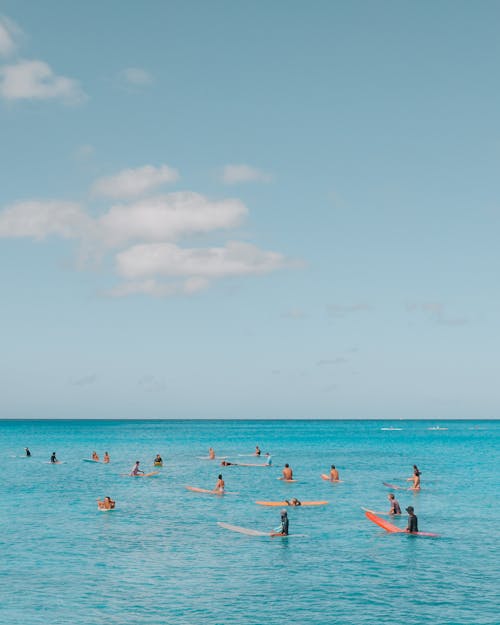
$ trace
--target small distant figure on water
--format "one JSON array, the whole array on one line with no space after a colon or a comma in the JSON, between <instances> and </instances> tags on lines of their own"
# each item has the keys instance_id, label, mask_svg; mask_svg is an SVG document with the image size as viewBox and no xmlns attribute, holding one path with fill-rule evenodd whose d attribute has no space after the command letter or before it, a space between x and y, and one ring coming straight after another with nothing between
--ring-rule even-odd
<instances>
[{"instance_id":1,"label":"small distant figure on water","mask_svg":"<svg viewBox=\"0 0 500 625\"><path fill-rule=\"evenodd\" d=\"M97 461L95 462L99 462L99 457L96 451L93 451L92 454L92 460Z\"/></svg>"},{"instance_id":2,"label":"small distant figure on water","mask_svg":"<svg viewBox=\"0 0 500 625\"><path fill-rule=\"evenodd\" d=\"M260 456L261 455L261 451L258 445L257 445L255 449L255 454L256 456Z\"/></svg>"},{"instance_id":3,"label":"small distant figure on water","mask_svg":"<svg viewBox=\"0 0 500 625\"><path fill-rule=\"evenodd\" d=\"M416 515L415 515L413 506L407 506L406 510L409 516L408 517L408 524L406 530L406 532L412 533L420 531L418 529L418 520Z\"/></svg>"},{"instance_id":4,"label":"small distant figure on water","mask_svg":"<svg viewBox=\"0 0 500 625\"><path fill-rule=\"evenodd\" d=\"M217 493L223 494L225 489L225 483L221 474L218 475L218 480L214 489L214 492L219 492Z\"/></svg>"},{"instance_id":5,"label":"small distant figure on water","mask_svg":"<svg viewBox=\"0 0 500 625\"><path fill-rule=\"evenodd\" d=\"M286 480L292 480L293 478L293 472L288 463L286 463L284 468L282 472L283 478L281 479Z\"/></svg>"},{"instance_id":6,"label":"small distant figure on water","mask_svg":"<svg viewBox=\"0 0 500 625\"><path fill-rule=\"evenodd\" d=\"M53 464L60 462L57 460L56 453L54 450L50 458L50 463L54 463Z\"/></svg>"},{"instance_id":7,"label":"small distant figure on water","mask_svg":"<svg viewBox=\"0 0 500 625\"><path fill-rule=\"evenodd\" d=\"M266 452L265 457L266 457L266 461L265 464L269 466L273 465L272 464L272 460L271 455L269 452Z\"/></svg>"},{"instance_id":8,"label":"small distant figure on water","mask_svg":"<svg viewBox=\"0 0 500 625\"><path fill-rule=\"evenodd\" d=\"M110 457L107 451L104 452L103 462L105 463L109 463L110 461Z\"/></svg>"},{"instance_id":9,"label":"small distant figure on water","mask_svg":"<svg viewBox=\"0 0 500 625\"><path fill-rule=\"evenodd\" d=\"M340 481L339 477L339 473L334 464L331 465L330 474L330 481L334 482L335 481Z\"/></svg>"},{"instance_id":10,"label":"small distant figure on water","mask_svg":"<svg viewBox=\"0 0 500 625\"><path fill-rule=\"evenodd\" d=\"M140 461L138 459L135 463L135 464L131 470L130 475L131 476L136 476L140 474L144 474L144 471L139 468Z\"/></svg>"},{"instance_id":11,"label":"small distant figure on water","mask_svg":"<svg viewBox=\"0 0 500 625\"><path fill-rule=\"evenodd\" d=\"M28 447L25 447L25 453L26 457L31 457L31 453Z\"/></svg>"},{"instance_id":12,"label":"small distant figure on water","mask_svg":"<svg viewBox=\"0 0 500 625\"><path fill-rule=\"evenodd\" d=\"M413 465L413 475L409 478L406 480L413 482L412 486L411 487L412 490L420 490L420 477L421 473L417 466L418 465Z\"/></svg>"},{"instance_id":13,"label":"small distant figure on water","mask_svg":"<svg viewBox=\"0 0 500 625\"><path fill-rule=\"evenodd\" d=\"M271 534L271 536L287 536L289 532L289 521L287 512L284 508L281 512L281 520L280 527L276 531Z\"/></svg>"},{"instance_id":14,"label":"small distant figure on water","mask_svg":"<svg viewBox=\"0 0 500 625\"><path fill-rule=\"evenodd\" d=\"M289 500L285 500L288 505L291 506L302 506L301 501L296 498L292 498Z\"/></svg>"},{"instance_id":15,"label":"small distant figure on water","mask_svg":"<svg viewBox=\"0 0 500 625\"><path fill-rule=\"evenodd\" d=\"M397 515L401 514L401 510L399 502L398 502L393 493L389 493L388 498L390 502L391 507L389 511L390 516L391 515Z\"/></svg>"},{"instance_id":16,"label":"small distant figure on water","mask_svg":"<svg viewBox=\"0 0 500 625\"><path fill-rule=\"evenodd\" d=\"M210 460L216 459L215 458L215 452L213 448L211 446L209 449L209 454L208 456Z\"/></svg>"},{"instance_id":17,"label":"small distant figure on water","mask_svg":"<svg viewBox=\"0 0 500 625\"><path fill-rule=\"evenodd\" d=\"M233 463L224 459L221 462L221 466L236 466L237 464L238 463Z\"/></svg>"},{"instance_id":18,"label":"small distant figure on water","mask_svg":"<svg viewBox=\"0 0 500 625\"><path fill-rule=\"evenodd\" d=\"M114 509L115 507L115 501L113 500L108 496L107 496L102 500L97 499L97 504L99 509L106 510Z\"/></svg>"},{"instance_id":19,"label":"small distant figure on water","mask_svg":"<svg viewBox=\"0 0 500 625\"><path fill-rule=\"evenodd\" d=\"M161 466L163 465L163 461L161 455L159 454L157 454L153 462L154 466Z\"/></svg>"}]
</instances>

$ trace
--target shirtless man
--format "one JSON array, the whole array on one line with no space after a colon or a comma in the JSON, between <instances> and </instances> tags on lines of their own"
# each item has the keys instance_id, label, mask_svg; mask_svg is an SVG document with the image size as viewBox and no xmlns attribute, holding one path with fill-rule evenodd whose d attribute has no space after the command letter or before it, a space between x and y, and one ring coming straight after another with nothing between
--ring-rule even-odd
<instances>
[{"instance_id":1,"label":"shirtless man","mask_svg":"<svg viewBox=\"0 0 500 625\"><path fill-rule=\"evenodd\" d=\"M286 463L284 468L282 472L283 477L281 478L284 480L292 480L293 478L293 473L288 463Z\"/></svg>"},{"instance_id":2,"label":"shirtless man","mask_svg":"<svg viewBox=\"0 0 500 625\"><path fill-rule=\"evenodd\" d=\"M334 482L335 481L340 481L339 478L339 473L334 464L331 465L330 474L330 481Z\"/></svg>"},{"instance_id":3,"label":"shirtless man","mask_svg":"<svg viewBox=\"0 0 500 625\"><path fill-rule=\"evenodd\" d=\"M109 463L110 461L110 457L107 451L105 451L103 459L104 464L105 463Z\"/></svg>"},{"instance_id":4,"label":"shirtless man","mask_svg":"<svg viewBox=\"0 0 500 625\"><path fill-rule=\"evenodd\" d=\"M211 446L209 449L209 456L208 456L210 460L216 459L215 458L215 452L213 448Z\"/></svg>"},{"instance_id":5,"label":"shirtless man","mask_svg":"<svg viewBox=\"0 0 500 625\"><path fill-rule=\"evenodd\" d=\"M93 451L92 454L92 460L99 462L97 461L99 461L99 457L96 451Z\"/></svg>"},{"instance_id":6,"label":"shirtless man","mask_svg":"<svg viewBox=\"0 0 500 625\"><path fill-rule=\"evenodd\" d=\"M213 492L218 492L219 494L223 494L224 492L225 487L225 483L221 474L218 475L218 480L215 487Z\"/></svg>"}]
</instances>

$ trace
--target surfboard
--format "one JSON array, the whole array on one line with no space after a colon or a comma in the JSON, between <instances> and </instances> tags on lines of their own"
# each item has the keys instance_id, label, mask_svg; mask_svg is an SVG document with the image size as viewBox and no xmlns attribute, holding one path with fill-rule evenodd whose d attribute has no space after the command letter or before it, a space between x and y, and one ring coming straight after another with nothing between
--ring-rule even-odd
<instances>
[{"instance_id":1,"label":"surfboard","mask_svg":"<svg viewBox=\"0 0 500 625\"><path fill-rule=\"evenodd\" d=\"M65 464L65 461L55 461L57 462L46 461L45 464L57 465L61 464Z\"/></svg>"},{"instance_id":2,"label":"surfboard","mask_svg":"<svg viewBox=\"0 0 500 625\"><path fill-rule=\"evenodd\" d=\"M308 535L302 534L296 534L282 535L278 533L274 532L266 532L258 530L242 527L230 524L223 522L216 522L219 526L225 529L243 534L250 536L256 536L279 537L283 538L296 537L305 537Z\"/></svg>"},{"instance_id":3,"label":"surfboard","mask_svg":"<svg viewBox=\"0 0 500 625\"><path fill-rule=\"evenodd\" d=\"M264 464L260 463L231 463L231 464L227 466L235 466L254 467L270 467L273 465L265 463Z\"/></svg>"},{"instance_id":4,"label":"surfboard","mask_svg":"<svg viewBox=\"0 0 500 625\"><path fill-rule=\"evenodd\" d=\"M329 475L325 474L321 474L321 478L326 481L329 481L333 483L341 483L344 481L342 480L334 480L332 481Z\"/></svg>"},{"instance_id":5,"label":"surfboard","mask_svg":"<svg viewBox=\"0 0 500 625\"><path fill-rule=\"evenodd\" d=\"M152 477L158 475L159 475L159 471L156 471L147 473L142 474L138 474L136 475L124 474L130 477L141 477L139 478L146 477Z\"/></svg>"},{"instance_id":6,"label":"surfboard","mask_svg":"<svg viewBox=\"0 0 500 625\"><path fill-rule=\"evenodd\" d=\"M381 431L402 431L402 428L388 427L383 427L382 426Z\"/></svg>"},{"instance_id":7,"label":"surfboard","mask_svg":"<svg viewBox=\"0 0 500 625\"><path fill-rule=\"evenodd\" d=\"M97 460L84 458L83 460L82 458L82 461L90 463L99 463L101 462Z\"/></svg>"},{"instance_id":8,"label":"surfboard","mask_svg":"<svg viewBox=\"0 0 500 625\"><path fill-rule=\"evenodd\" d=\"M407 488L402 486L400 486L393 484L385 482L383 482L383 485L391 489L398 490L407 490Z\"/></svg>"},{"instance_id":9,"label":"surfboard","mask_svg":"<svg viewBox=\"0 0 500 625\"><path fill-rule=\"evenodd\" d=\"M281 477L276 478L281 481L288 482L295 482L298 480L292 479L288 479Z\"/></svg>"},{"instance_id":10,"label":"surfboard","mask_svg":"<svg viewBox=\"0 0 500 625\"><path fill-rule=\"evenodd\" d=\"M288 506L292 507L315 506L319 506L326 505L330 502L326 501L301 501L300 505L295 505L291 504L287 501L256 501L255 503L259 505L267 506L280 507L284 507Z\"/></svg>"},{"instance_id":11,"label":"surfboard","mask_svg":"<svg viewBox=\"0 0 500 625\"><path fill-rule=\"evenodd\" d=\"M229 495L236 495L240 493L236 492L226 491L223 492L207 489L191 486L185 486L186 489L193 492L214 495L218 496Z\"/></svg>"},{"instance_id":12,"label":"surfboard","mask_svg":"<svg viewBox=\"0 0 500 625\"><path fill-rule=\"evenodd\" d=\"M410 533L386 520L379 517L373 512L369 510L365 510L365 516L374 523L384 529L388 532L393 533L400 533L413 536L432 537L439 537L439 535L434 533L426 532L414 532Z\"/></svg>"}]
</instances>

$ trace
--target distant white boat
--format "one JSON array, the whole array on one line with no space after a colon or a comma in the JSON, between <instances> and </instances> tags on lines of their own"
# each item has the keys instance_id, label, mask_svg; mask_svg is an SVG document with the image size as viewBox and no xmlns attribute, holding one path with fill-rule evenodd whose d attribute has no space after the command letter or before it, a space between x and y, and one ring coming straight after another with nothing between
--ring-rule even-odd
<instances>
[{"instance_id":1,"label":"distant white boat","mask_svg":"<svg viewBox=\"0 0 500 625\"><path fill-rule=\"evenodd\" d=\"M444 431L449 429L447 428L446 428L438 426L432 426L434 427L429 427L428 430L439 431Z\"/></svg>"},{"instance_id":2,"label":"distant white boat","mask_svg":"<svg viewBox=\"0 0 500 625\"><path fill-rule=\"evenodd\" d=\"M402 428L399 428L391 426L389 427L382 427L381 430L384 431L402 431Z\"/></svg>"}]
</instances>

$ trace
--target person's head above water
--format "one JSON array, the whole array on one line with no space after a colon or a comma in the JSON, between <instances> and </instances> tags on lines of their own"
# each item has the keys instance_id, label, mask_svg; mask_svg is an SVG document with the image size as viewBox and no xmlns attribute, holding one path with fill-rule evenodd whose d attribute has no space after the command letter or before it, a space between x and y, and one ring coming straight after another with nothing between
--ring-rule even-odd
<instances>
[{"instance_id":1,"label":"person's head above water","mask_svg":"<svg viewBox=\"0 0 500 625\"><path fill-rule=\"evenodd\" d=\"M289 466L289 465L287 462L285 465L285 468L288 468Z\"/></svg>"},{"instance_id":2,"label":"person's head above water","mask_svg":"<svg viewBox=\"0 0 500 625\"><path fill-rule=\"evenodd\" d=\"M396 498L395 497L393 493L389 493L388 496L388 498L392 500L392 499Z\"/></svg>"},{"instance_id":3,"label":"person's head above water","mask_svg":"<svg viewBox=\"0 0 500 625\"><path fill-rule=\"evenodd\" d=\"M281 512L281 517L286 517L287 515L287 511L284 509L282 509Z\"/></svg>"},{"instance_id":4,"label":"person's head above water","mask_svg":"<svg viewBox=\"0 0 500 625\"><path fill-rule=\"evenodd\" d=\"M413 506L408 506L406 509L406 510L409 514L413 514L414 513L414 509Z\"/></svg>"},{"instance_id":5,"label":"person's head above water","mask_svg":"<svg viewBox=\"0 0 500 625\"><path fill-rule=\"evenodd\" d=\"M219 474L218 477L218 479L222 479L222 474Z\"/></svg>"}]
</instances>

